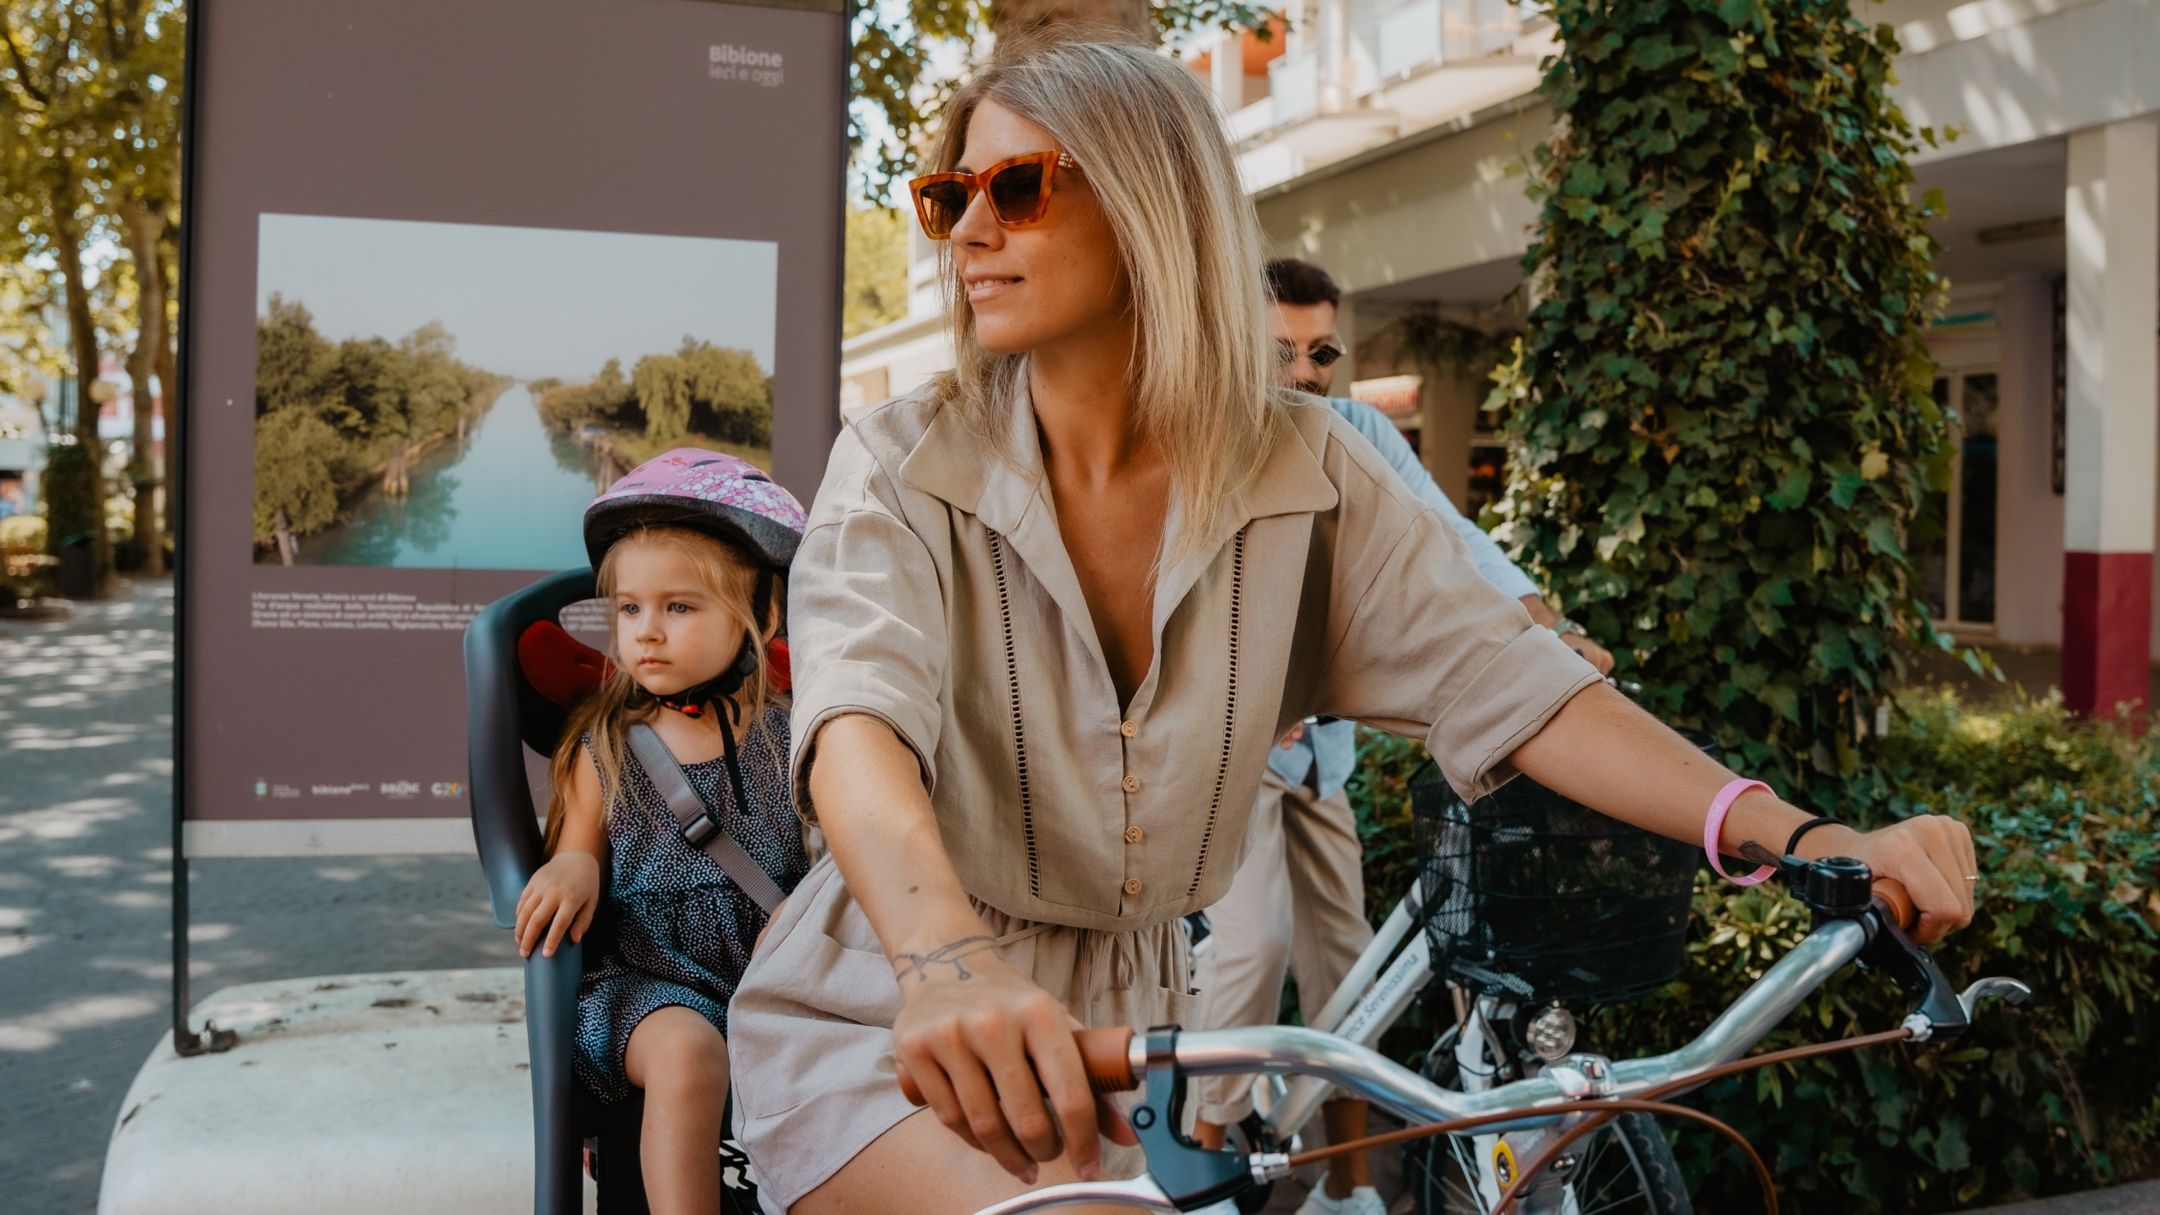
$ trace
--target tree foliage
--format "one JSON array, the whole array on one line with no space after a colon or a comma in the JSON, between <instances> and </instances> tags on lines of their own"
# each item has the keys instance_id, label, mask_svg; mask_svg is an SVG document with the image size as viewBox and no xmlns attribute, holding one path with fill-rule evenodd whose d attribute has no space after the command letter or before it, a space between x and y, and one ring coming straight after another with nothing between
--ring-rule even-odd
<instances>
[{"instance_id":1,"label":"tree foliage","mask_svg":"<svg viewBox=\"0 0 2160 1215\"><path fill-rule=\"evenodd\" d=\"M901 181L918 173L916 154L945 103L966 79L966 65L977 61L997 36L1062 27L1079 36L1113 36L1151 42L1169 35L1217 29L1242 29L1268 36L1277 11L1270 6L1234 0L907 0L903 3L861 5L856 11L853 32L850 131L862 199L879 206Z\"/></svg>"},{"instance_id":2,"label":"tree foliage","mask_svg":"<svg viewBox=\"0 0 2160 1215\"><path fill-rule=\"evenodd\" d=\"M675 353L643 356L625 379L619 361L611 358L592 382L551 386L538 394L540 417L551 427L565 432L591 427L599 430L636 433L655 447L706 438L758 448L770 447L772 432L772 381L749 351L719 346L687 336Z\"/></svg>"},{"instance_id":3,"label":"tree foliage","mask_svg":"<svg viewBox=\"0 0 2160 1215\"><path fill-rule=\"evenodd\" d=\"M842 315L842 334L845 339L905 317L908 303L907 218L896 209L864 205L850 206L846 215Z\"/></svg>"},{"instance_id":4,"label":"tree foliage","mask_svg":"<svg viewBox=\"0 0 2160 1215\"><path fill-rule=\"evenodd\" d=\"M1532 194L1542 205L1539 234L1524 260L1540 294L1527 338L1497 377L1512 461L1498 535L1595 635L1615 641L1622 673L1645 681L1655 712L1717 733L1735 767L1778 782L1782 793L1834 807L1865 774L1858 761L1863 729L1898 677L1903 644L1943 644L1926 619L1905 537L1927 491L1948 481L1947 418L1932 398L1924 331L1943 291L1925 221L1942 210L1939 198L1914 201L1907 158L1921 138L1885 93L1896 45L1888 26L1869 31L1840 0L1649 0L1627 5L1560 0L1549 6L1565 44L1542 81L1559 119L1557 136L1537 152Z\"/></svg>"},{"instance_id":5,"label":"tree foliage","mask_svg":"<svg viewBox=\"0 0 2160 1215\"><path fill-rule=\"evenodd\" d=\"M163 396L169 424L175 419L171 338L174 313L172 229L177 217L183 7L179 0L0 0L0 126L12 131L0 154L0 261L11 265L23 306L0 317L0 345L11 349L0 361L0 377L19 383L64 367L84 386L98 378L100 347L132 347L127 362L137 413L133 475L137 485L138 562L155 552L150 415L155 394ZM92 288L114 281L84 263L91 247L104 242L125 250L128 258L112 269L132 270L131 315L115 322L99 314ZM77 442L98 444L96 410L80 409L74 421ZM67 350L57 352L44 313L55 308L68 322ZM163 381L164 393L152 394L152 375Z\"/></svg>"},{"instance_id":6,"label":"tree foliage","mask_svg":"<svg viewBox=\"0 0 2160 1215\"><path fill-rule=\"evenodd\" d=\"M315 328L312 315L302 303L273 292L257 325L254 535L257 543L272 544L281 533L302 537L335 521L341 494L359 488L394 459L435 439L455 434L490 404L511 381L458 361L453 337L433 321L396 342L374 337L333 342Z\"/></svg>"},{"instance_id":7,"label":"tree foliage","mask_svg":"<svg viewBox=\"0 0 2160 1215\"><path fill-rule=\"evenodd\" d=\"M257 420L254 454L254 534L259 541L273 540L281 528L296 536L321 530L334 522L339 508L337 455L344 442L335 429L304 408L281 409Z\"/></svg>"}]
</instances>

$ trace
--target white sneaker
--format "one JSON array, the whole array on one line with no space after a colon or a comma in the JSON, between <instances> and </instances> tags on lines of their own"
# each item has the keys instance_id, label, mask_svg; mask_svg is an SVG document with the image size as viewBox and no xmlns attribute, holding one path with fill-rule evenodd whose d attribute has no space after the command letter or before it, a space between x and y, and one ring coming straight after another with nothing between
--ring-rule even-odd
<instances>
[{"instance_id":1,"label":"white sneaker","mask_svg":"<svg viewBox=\"0 0 2160 1215\"><path fill-rule=\"evenodd\" d=\"M1368 1186L1355 1187L1349 1196L1339 1199L1327 1196L1323 1183L1314 1188L1298 1210L1297 1215L1386 1215L1386 1206L1375 1188Z\"/></svg>"}]
</instances>

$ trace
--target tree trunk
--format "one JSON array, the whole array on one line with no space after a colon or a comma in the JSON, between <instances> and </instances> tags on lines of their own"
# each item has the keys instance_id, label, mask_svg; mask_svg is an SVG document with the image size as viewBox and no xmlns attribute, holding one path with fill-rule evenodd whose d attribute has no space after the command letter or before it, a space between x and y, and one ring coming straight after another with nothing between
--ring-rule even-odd
<instances>
[{"instance_id":1,"label":"tree trunk","mask_svg":"<svg viewBox=\"0 0 2160 1215\"><path fill-rule=\"evenodd\" d=\"M160 385L160 401L165 433L163 481L165 499L162 522L167 537L173 540L177 550L178 538L175 531L175 519L178 513L180 428L182 387L177 373L174 330L170 322L171 304L175 298L177 254L175 224L162 222L157 263L161 282L160 292L167 303L167 322L161 326L155 371Z\"/></svg>"},{"instance_id":2,"label":"tree trunk","mask_svg":"<svg viewBox=\"0 0 2160 1215\"><path fill-rule=\"evenodd\" d=\"M134 529L130 546L139 571L152 575L162 572L161 531L157 522L156 497L160 478L153 456L155 418L151 382L164 341L166 313L158 236L163 223L162 211L130 199L121 199L117 208L124 226L138 281L138 335L126 362L134 403L130 469L134 498Z\"/></svg>"},{"instance_id":3,"label":"tree trunk","mask_svg":"<svg viewBox=\"0 0 2160 1215\"><path fill-rule=\"evenodd\" d=\"M1160 40L1147 0L992 0L991 23L993 33L999 38L1040 30L1053 25L1074 27L1070 36L1080 38L1125 36L1151 46Z\"/></svg>"},{"instance_id":4,"label":"tree trunk","mask_svg":"<svg viewBox=\"0 0 2160 1215\"><path fill-rule=\"evenodd\" d=\"M81 233L75 212L76 193L74 176L64 161L48 188L54 251L63 281L64 304L69 327L70 347L76 370L76 402L75 435L87 454L98 507L87 520L100 570L108 569L109 543L104 524L103 454L98 435L98 403L92 399L91 389L99 374L98 342L81 260Z\"/></svg>"},{"instance_id":5,"label":"tree trunk","mask_svg":"<svg viewBox=\"0 0 2160 1215\"><path fill-rule=\"evenodd\" d=\"M274 540L281 564L289 566L295 563L297 548L297 540L290 531L289 517L282 507L278 510L274 526Z\"/></svg>"},{"instance_id":6,"label":"tree trunk","mask_svg":"<svg viewBox=\"0 0 2160 1215\"><path fill-rule=\"evenodd\" d=\"M97 403L91 399L90 388L99 375L99 356L96 331L82 265L80 246L81 235L74 212L73 177L63 173L51 186L48 200L52 213L54 250L63 281L64 306L70 330L70 349L76 370L77 394L76 436L89 449L97 448Z\"/></svg>"}]
</instances>

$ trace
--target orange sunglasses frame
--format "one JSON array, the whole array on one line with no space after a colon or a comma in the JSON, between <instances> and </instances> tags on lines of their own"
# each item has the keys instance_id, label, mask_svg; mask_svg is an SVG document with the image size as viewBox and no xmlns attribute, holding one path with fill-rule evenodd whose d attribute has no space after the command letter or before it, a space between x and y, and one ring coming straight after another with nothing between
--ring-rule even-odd
<instances>
[{"instance_id":1,"label":"orange sunglasses frame","mask_svg":"<svg viewBox=\"0 0 2160 1215\"><path fill-rule=\"evenodd\" d=\"M1046 213L1056 169L1078 170L1079 165L1064 151L1043 151L1009 158L976 173L950 172L925 175L911 179L909 186L918 220L927 236L933 240L949 239L951 228L941 234L934 231L922 193L926 187L955 181L965 186L966 198L961 211L962 216L978 194L986 192L994 176L1013 168L1031 164L1041 165L1044 169L1038 194L1029 213L1022 217L1010 220L998 213L994 200L990 208L993 220L1002 228L1017 229L1040 223Z\"/></svg>"}]
</instances>

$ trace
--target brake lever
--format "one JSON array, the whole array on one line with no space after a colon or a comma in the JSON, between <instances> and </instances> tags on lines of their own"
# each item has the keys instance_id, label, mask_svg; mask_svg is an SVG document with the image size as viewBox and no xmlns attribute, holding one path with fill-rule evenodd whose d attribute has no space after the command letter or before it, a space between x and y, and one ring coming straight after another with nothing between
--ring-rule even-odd
<instances>
[{"instance_id":1,"label":"brake lever","mask_svg":"<svg viewBox=\"0 0 2160 1215\"><path fill-rule=\"evenodd\" d=\"M1915 1041L1926 1041L1938 1036L1955 1037L1970 1027L1970 1010L1928 951L1911 940L1904 930L1886 915L1870 911L1874 932L1858 960L1863 967L1880 971L1914 1002L1902 1024L1911 1032Z\"/></svg>"},{"instance_id":2,"label":"brake lever","mask_svg":"<svg viewBox=\"0 0 2160 1215\"><path fill-rule=\"evenodd\" d=\"M2001 998L2013 1006L2021 1006L2031 997L2032 989L2022 981L1999 976L1984 978L1969 985L1958 999L1969 1020L1980 1001L1992 998Z\"/></svg>"},{"instance_id":3,"label":"brake lever","mask_svg":"<svg viewBox=\"0 0 2160 1215\"><path fill-rule=\"evenodd\" d=\"M1236 1151L1206 1149L1184 1135L1185 1072L1176 1063L1175 1047L1179 1029L1178 1025L1151 1027L1146 1036L1147 1078L1144 1099L1131 1110L1129 1118L1146 1156L1148 1176L1177 1211L1192 1211L1243 1192L1256 1184L1259 1172L1273 1162L1256 1159L1251 1161Z\"/></svg>"}]
</instances>

